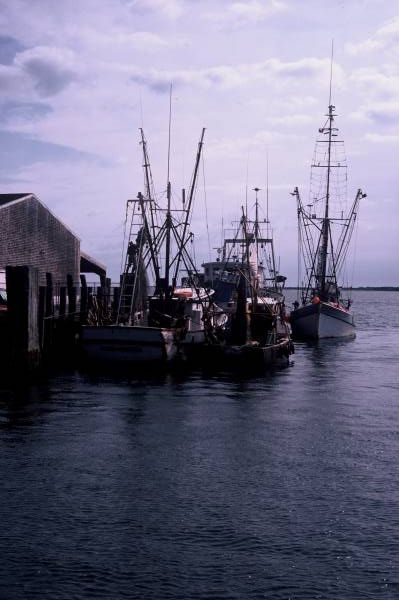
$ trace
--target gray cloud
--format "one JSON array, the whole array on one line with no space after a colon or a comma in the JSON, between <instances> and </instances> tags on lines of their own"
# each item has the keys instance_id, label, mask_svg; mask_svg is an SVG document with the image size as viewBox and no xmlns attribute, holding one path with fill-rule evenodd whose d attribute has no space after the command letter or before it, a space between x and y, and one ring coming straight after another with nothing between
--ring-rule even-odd
<instances>
[{"instance_id":1,"label":"gray cloud","mask_svg":"<svg viewBox=\"0 0 399 600\"><path fill-rule=\"evenodd\" d=\"M219 3L215 3L211 10L204 13L203 18L221 29L231 30L232 29L243 29L249 25L257 25L288 9L286 3L279 0L247 0L245 1L227 2L222 8Z\"/></svg>"},{"instance_id":2,"label":"gray cloud","mask_svg":"<svg viewBox=\"0 0 399 600\"><path fill-rule=\"evenodd\" d=\"M314 80L321 76L325 80L325 74L328 70L328 59L305 58L297 61L285 62L275 59L270 59L263 62L230 66L225 65L197 70L184 69L172 71L153 69L136 69L131 77L132 81L146 86L155 92L164 93L168 91L171 81L174 86L193 85L204 88L215 86L226 88L233 88L244 85L262 82L281 85L294 83L306 79ZM336 74L340 71L336 64Z\"/></svg>"},{"instance_id":3,"label":"gray cloud","mask_svg":"<svg viewBox=\"0 0 399 600\"><path fill-rule=\"evenodd\" d=\"M394 101L382 102L370 102L362 106L360 106L358 110L352 113L352 118L362 121L371 122L378 127L389 127L391 128L399 125L399 100ZM383 134L385 137L385 132Z\"/></svg>"},{"instance_id":4,"label":"gray cloud","mask_svg":"<svg viewBox=\"0 0 399 600\"><path fill-rule=\"evenodd\" d=\"M156 13L171 20L177 19L183 15L186 9L186 2L183 0L128 0L126 4L136 12L144 14L150 12Z\"/></svg>"},{"instance_id":5,"label":"gray cloud","mask_svg":"<svg viewBox=\"0 0 399 600\"><path fill-rule=\"evenodd\" d=\"M384 109L383 107L379 108L378 107L367 110L367 116L375 123L380 126L390 126L399 124L399 105L394 106L390 106Z\"/></svg>"},{"instance_id":6,"label":"gray cloud","mask_svg":"<svg viewBox=\"0 0 399 600\"><path fill-rule=\"evenodd\" d=\"M88 159L97 162L101 160L96 156L76 150L70 147L57 144L40 141L22 133L2 130L0 130L0 172L2 175L31 165L35 163L43 162L47 163L67 161L72 162L78 162L84 159Z\"/></svg>"},{"instance_id":7,"label":"gray cloud","mask_svg":"<svg viewBox=\"0 0 399 600\"><path fill-rule=\"evenodd\" d=\"M25 77L19 68L12 65L4 65L0 64L0 87L3 99L8 96L13 97L26 94L31 92L30 81L27 82Z\"/></svg>"},{"instance_id":8,"label":"gray cloud","mask_svg":"<svg viewBox=\"0 0 399 600\"><path fill-rule=\"evenodd\" d=\"M11 64L0 64L0 86L3 98L7 97L13 100L31 98L35 91L39 96L48 97L55 95L65 89L70 83L79 79L80 73L80 67L75 59L74 53L67 49L52 47L37 46L23 51L17 52Z\"/></svg>"},{"instance_id":9,"label":"gray cloud","mask_svg":"<svg viewBox=\"0 0 399 600\"><path fill-rule=\"evenodd\" d=\"M12 37L8 36L0 36L0 63L6 65L11 65L17 53L23 50L24 46L16 39Z\"/></svg>"},{"instance_id":10,"label":"gray cloud","mask_svg":"<svg viewBox=\"0 0 399 600\"><path fill-rule=\"evenodd\" d=\"M36 102L17 102L7 101L0 106L0 122L5 123L12 122L16 120L21 121L34 121L47 115L52 112L52 108L48 104Z\"/></svg>"},{"instance_id":11,"label":"gray cloud","mask_svg":"<svg viewBox=\"0 0 399 600\"><path fill-rule=\"evenodd\" d=\"M396 16L380 27L370 36L358 43L353 43L351 42L346 44L346 50L351 54L357 54L384 51L388 49L396 50L399 39L399 17Z\"/></svg>"},{"instance_id":12,"label":"gray cloud","mask_svg":"<svg viewBox=\"0 0 399 600\"><path fill-rule=\"evenodd\" d=\"M55 95L63 90L72 82L78 78L78 70L73 53L69 50L55 47L43 47L39 46L17 54L14 63L24 72L29 75L38 93L43 97Z\"/></svg>"}]
</instances>

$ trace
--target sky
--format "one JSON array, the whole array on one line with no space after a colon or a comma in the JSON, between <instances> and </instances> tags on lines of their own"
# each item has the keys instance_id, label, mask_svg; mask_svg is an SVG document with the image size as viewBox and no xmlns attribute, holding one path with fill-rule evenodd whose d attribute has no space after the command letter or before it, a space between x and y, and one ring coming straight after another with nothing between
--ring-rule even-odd
<instances>
[{"instance_id":1,"label":"sky","mask_svg":"<svg viewBox=\"0 0 399 600\"><path fill-rule=\"evenodd\" d=\"M119 279L126 200L143 191L142 150L139 141L139 127L145 131L156 190L161 197L166 188L168 147L169 91L172 82L172 105L170 178L174 196L189 186L202 127L206 129L192 224L196 263L214 258L225 229L240 217L242 204L253 205L255 187L260 188L259 199L265 211L268 180L270 218L281 272L287 276L289 286L297 283L297 222L295 201L291 193L296 185L305 199L308 195L310 166L318 130L324 123L329 100L331 42L334 46L332 100L337 112L336 124L345 143L348 166L348 204L352 201L359 187L368 195L361 202L349 276L352 285L399 285L398 239L399 61L399 2L382 0L241 0L0 0L0 193L32 192L80 237L82 250L106 264L113 280Z\"/></svg>"}]
</instances>

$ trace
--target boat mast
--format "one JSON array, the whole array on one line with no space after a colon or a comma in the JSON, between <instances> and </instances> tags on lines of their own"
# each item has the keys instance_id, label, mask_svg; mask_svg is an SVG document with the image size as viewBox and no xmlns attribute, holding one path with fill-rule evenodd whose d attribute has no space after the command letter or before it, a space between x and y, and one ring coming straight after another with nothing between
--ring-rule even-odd
<instances>
[{"instance_id":1,"label":"boat mast","mask_svg":"<svg viewBox=\"0 0 399 600\"><path fill-rule=\"evenodd\" d=\"M259 234L259 208L258 193L260 190L260 188L256 187L255 186L254 190L256 194L255 205L255 223L254 232L256 241L258 240Z\"/></svg>"},{"instance_id":2,"label":"boat mast","mask_svg":"<svg viewBox=\"0 0 399 600\"><path fill-rule=\"evenodd\" d=\"M321 265L320 282L320 288L319 293L324 301L326 298L326 277L327 261L330 225L329 218L330 183L331 167L331 156L333 123L335 106L333 106L331 101L332 93L332 78L333 56L333 41L332 44L331 54L330 75L329 96L328 119L329 124L327 129L328 135L327 174L325 209L322 225L322 230L321 257ZM323 128L323 133L326 133L325 128Z\"/></svg>"},{"instance_id":3,"label":"boat mast","mask_svg":"<svg viewBox=\"0 0 399 600\"><path fill-rule=\"evenodd\" d=\"M329 125L327 129L328 133L327 177L326 185L325 208L322 225L321 261L320 286L320 292L323 300L325 299L326 291L326 278L327 260L329 237L329 231L330 227L329 218L330 183L331 165L331 146L333 115L334 106L330 104L328 113Z\"/></svg>"},{"instance_id":4,"label":"boat mast","mask_svg":"<svg viewBox=\"0 0 399 600\"><path fill-rule=\"evenodd\" d=\"M149 224L145 210L144 200L141 194L138 196L142 213L146 236L149 244L150 252L155 275L155 279L156 289L159 285L160 271L157 252L155 246L155 241L156 237L155 233L154 210L152 194L151 189L151 177L150 164L144 132L142 128L140 128L143 149L144 167L146 190L146 196L149 203L150 222Z\"/></svg>"},{"instance_id":5,"label":"boat mast","mask_svg":"<svg viewBox=\"0 0 399 600\"><path fill-rule=\"evenodd\" d=\"M269 157L267 152L266 169L266 236L269 237Z\"/></svg>"},{"instance_id":6,"label":"boat mast","mask_svg":"<svg viewBox=\"0 0 399 600\"><path fill-rule=\"evenodd\" d=\"M275 259L273 238L272 233L270 226L269 213L269 156L267 152L266 173L266 236L271 246L271 268L272 272L270 274L272 277L274 285L274 289L277 293L278 290L277 283L277 276ZM268 262L270 263L270 259Z\"/></svg>"},{"instance_id":7,"label":"boat mast","mask_svg":"<svg viewBox=\"0 0 399 600\"><path fill-rule=\"evenodd\" d=\"M171 213L171 185L168 180L167 189L167 209L165 226L166 228L166 236L165 259L165 269L164 292L166 297L169 297L169 286L170 264L171 233L172 224Z\"/></svg>"},{"instance_id":8,"label":"boat mast","mask_svg":"<svg viewBox=\"0 0 399 600\"><path fill-rule=\"evenodd\" d=\"M252 275L251 271L250 254L250 245L252 237L248 231L248 219L243 206L242 207L242 217L241 221L243 236L245 247L245 254L241 263L246 264L246 274L245 278L249 286L251 298L251 311L255 313L255 303L257 296L257 290L256 288L257 282ZM257 245L257 241L255 237L255 241Z\"/></svg>"},{"instance_id":9,"label":"boat mast","mask_svg":"<svg viewBox=\"0 0 399 600\"><path fill-rule=\"evenodd\" d=\"M170 258L171 236L172 221L171 216L171 194L170 171L170 157L171 135L171 122L172 100L172 84L170 84L169 120L168 141L168 150L167 173L167 209L165 226L166 228L166 238L165 261L165 271L164 292L166 297L169 297L169 291Z\"/></svg>"},{"instance_id":10,"label":"boat mast","mask_svg":"<svg viewBox=\"0 0 399 600\"><path fill-rule=\"evenodd\" d=\"M255 204L255 217L254 232L256 248L256 268L257 270L255 284L254 289L255 287L255 294L257 294L259 287L259 240L260 236L259 219L259 206L258 193L260 190L260 188L256 187L254 189L256 195Z\"/></svg>"}]
</instances>

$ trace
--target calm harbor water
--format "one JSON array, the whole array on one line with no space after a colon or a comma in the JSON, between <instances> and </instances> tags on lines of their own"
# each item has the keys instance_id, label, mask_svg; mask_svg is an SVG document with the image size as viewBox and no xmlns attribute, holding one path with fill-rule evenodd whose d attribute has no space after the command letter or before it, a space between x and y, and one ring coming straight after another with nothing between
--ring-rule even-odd
<instances>
[{"instance_id":1,"label":"calm harbor water","mask_svg":"<svg viewBox=\"0 0 399 600\"><path fill-rule=\"evenodd\" d=\"M269 374L247 378L228 373L217 376L201 372L140 378L80 373L56 374L41 384L0 389L0 558L0 598L68 600L88 598L187 599L352 599L399 598L399 373L399 293L354 292L358 329L356 340L297 344L292 367Z\"/></svg>"}]
</instances>

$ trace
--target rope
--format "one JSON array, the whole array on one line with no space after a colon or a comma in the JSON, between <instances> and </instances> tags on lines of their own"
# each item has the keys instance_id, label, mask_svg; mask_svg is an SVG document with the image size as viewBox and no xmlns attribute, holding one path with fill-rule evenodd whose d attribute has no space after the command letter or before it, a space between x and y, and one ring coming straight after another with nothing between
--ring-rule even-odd
<instances>
[{"instance_id":1,"label":"rope","mask_svg":"<svg viewBox=\"0 0 399 600\"><path fill-rule=\"evenodd\" d=\"M352 267L351 280L350 284L352 288L354 284L355 267L357 253L358 233L359 229L358 224L358 213L356 214L355 231L353 249Z\"/></svg>"},{"instance_id":2,"label":"rope","mask_svg":"<svg viewBox=\"0 0 399 600\"><path fill-rule=\"evenodd\" d=\"M129 206L127 202L126 204L126 208L124 225L124 229L123 242L121 259L120 268L120 273L122 273L124 268L124 264L125 252L126 237L127 229L128 214Z\"/></svg>"},{"instance_id":3,"label":"rope","mask_svg":"<svg viewBox=\"0 0 399 600\"><path fill-rule=\"evenodd\" d=\"M206 222L206 226L208 245L208 249L209 261L212 261L211 250L210 235L209 228L208 213L207 204L206 183L205 178L204 157L204 153L202 153L202 167L203 175L204 197L205 212Z\"/></svg>"}]
</instances>

